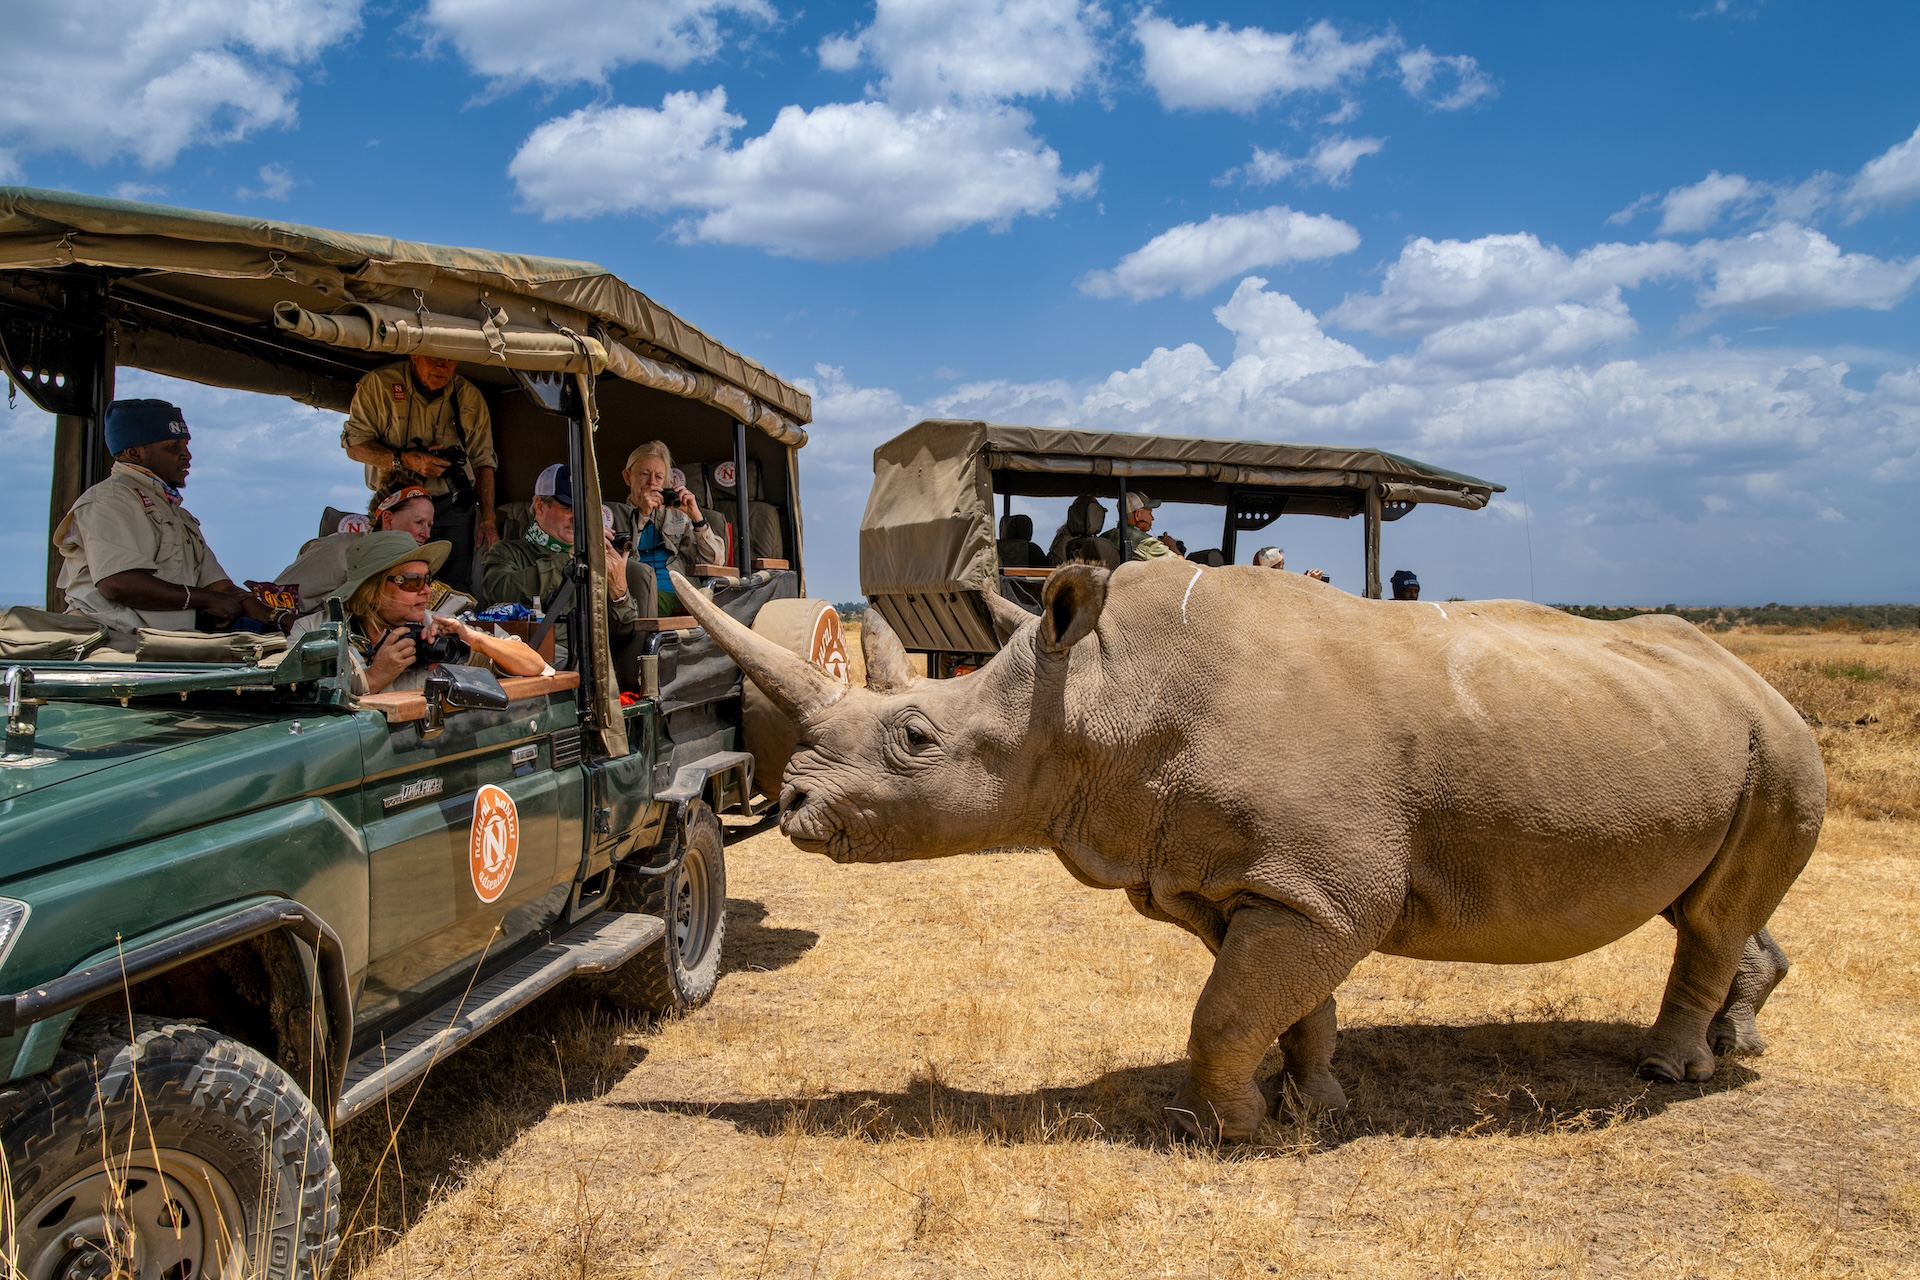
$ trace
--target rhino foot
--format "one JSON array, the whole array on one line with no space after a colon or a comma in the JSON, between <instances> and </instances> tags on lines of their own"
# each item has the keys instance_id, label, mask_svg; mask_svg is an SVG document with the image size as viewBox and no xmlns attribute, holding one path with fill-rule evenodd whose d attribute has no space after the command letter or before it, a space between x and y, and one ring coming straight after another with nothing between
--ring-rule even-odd
<instances>
[{"instance_id":1,"label":"rhino foot","mask_svg":"<svg viewBox=\"0 0 1920 1280\"><path fill-rule=\"evenodd\" d=\"M1643 1078L1656 1082L1673 1083L1708 1080L1713 1076L1716 1066L1714 1054L1703 1037L1695 1048L1677 1051L1670 1047L1650 1047L1642 1053L1636 1073Z\"/></svg>"},{"instance_id":2,"label":"rhino foot","mask_svg":"<svg viewBox=\"0 0 1920 1280\"><path fill-rule=\"evenodd\" d=\"M1763 1054L1768 1046L1757 1030L1757 1022L1751 1006L1743 1003L1723 1010L1709 1027L1708 1038L1716 1055L1755 1056Z\"/></svg>"},{"instance_id":3,"label":"rhino foot","mask_svg":"<svg viewBox=\"0 0 1920 1280\"><path fill-rule=\"evenodd\" d=\"M1275 1099L1272 1115L1282 1115L1290 1105L1297 1106L1309 1114L1342 1110L1348 1106L1348 1100L1341 1085L1329 1072L1310 1077L1298 1076L1289 1070L1281 1072L1270 1078L1263 1090Z\"/></svg>"},{"instance_id":4,"label":"rhino foot","mask_svg":"<svg viewBox=\"0 0 1920 1280\"><path fill-rule=\"evenodd\" d=\"M1189 1138L1206 1144L1246 1142L1252 1140L1260 1123L1270 1112L1277 1099L1266 1085L1247 1084L1245 1096L1224 1104L1209 1101L1201 1097L1189 1077L1166 1112L1178 1132Z\"/></svg>"}]
</instances>

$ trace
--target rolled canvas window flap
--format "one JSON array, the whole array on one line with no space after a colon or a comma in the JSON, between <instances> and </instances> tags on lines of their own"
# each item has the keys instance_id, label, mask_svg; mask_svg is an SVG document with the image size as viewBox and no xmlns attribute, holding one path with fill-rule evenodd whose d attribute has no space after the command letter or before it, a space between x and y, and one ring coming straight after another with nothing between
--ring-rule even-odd
<instances>
[{"instance_id":1,"label":"rolled canvas window flap","mask_svg":"<svg viewBox=\"0 0 1920 1280\"><path fill-rule=\"evenodd\" d=\"M492 313L486 322L372 303L355 303L331 313L318 313L283 300L274 307L275 322L280 328L311 340L356 349L402 355L423 355L530 370L598 374L607 367L607 351L600 341L582 334L502 323L503 313Z\"/></svg>"},{"instance_id":2,"label":"rolled canvas window flap","mask_svg":"<svg viewBox=\"0 0 1920 1280\"><path fill-rule=\"evenodd\" d=\"M1382 497L1387 500L1446 505L1472 510L1484 509L1489 495L1468 491L1456 491L1416 485L1389 483L1382 486Z\"/></svg>"},{"instance_id":3,"label":"rolled canvas window flap","mask_svg":"<svg viewBox=\"0 0 1920 1280\"><path fill-rule=\"evenodd\" d=\"M803 428L752 395L705 372L685 369L639 355L615 340L607 339L604 344L607 355L607 371L618 377L672 394L712 405L785 445L800 447L808 440Z\"/></svg>"}]
</instances>

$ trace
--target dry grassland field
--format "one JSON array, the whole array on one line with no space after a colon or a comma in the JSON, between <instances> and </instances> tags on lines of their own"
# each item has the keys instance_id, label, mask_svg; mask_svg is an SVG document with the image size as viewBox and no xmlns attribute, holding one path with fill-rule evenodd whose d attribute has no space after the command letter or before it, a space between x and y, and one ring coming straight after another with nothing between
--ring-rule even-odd
<instances>
[{"instance_id":1,"label":"dry grassland field","mask_svg":"<svg viewBox=\"0 0 1920 1280\"><path fill-rule=\"evenodd\" d=\"M1188 934L1135 916L1122 895L1083 889L1046 853L1009 853L889 867L838 867L763 829L731 847L726 971L710 1006L657 1027L609 1016L582 990L563 992L442 1066L411 1101L357 1123L340 1134L350 1232L339 1273L359 1277L1355 1276L1759 1277L1920 1276L1920 645L1913 633L1738 633L1721 639L1775 683L1814 725L1826 754L1832 802L1820 849L1772 924L1794 966L1761 1018L1767 1055L1724 1062L1708 1084L1651 1085L1633 1076L1634 1044L1655 1013L1673 942L1660 920L1592 956L1533 967L1460 966L1370 957L1340 990L1338 1073L1353 1105L1330 1119L1269 1121L1257 1146L1225 1153L1170 1141L1162 1115L1182 1074L1186 1025L1210 958Z\"/></svg>"}]
</instances>

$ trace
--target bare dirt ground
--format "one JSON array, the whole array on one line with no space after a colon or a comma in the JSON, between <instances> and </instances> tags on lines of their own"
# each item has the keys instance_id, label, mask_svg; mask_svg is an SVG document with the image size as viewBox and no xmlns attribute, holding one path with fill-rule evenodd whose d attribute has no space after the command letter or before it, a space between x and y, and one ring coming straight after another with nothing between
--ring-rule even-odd
<instances>
[{"instance_id":1,"label":"bare dirt ground","mask_svg":"<svg viewBox=\"0 0 1920 1280\"><path fill-rule=\"evenodd\" d=\"M765 830L731 846L726 973L710 1006L656 1028L605 1014L585 991L564 991L441 1067L412 1103L398 1137L376 1116L340 1134L350 1232L340 1273L361 1276L1560 1276L1920 1276L1920 645L1910 636L1732 634L1725 639L1818 723L1835 803L1818 854L1773 921L1795 967L1762 1016L1767 1055L1726 1062L1707 1085L1651 1086L1632 1075L1634 1045L1657 1006L1673 939L1658 921L1603 951L1556 965L1487 968L1371 957L1339 991L1342 1034L1334 1065L1353 1106L1329 1120L1273 1120L1255 1148L1223 1153L1170 1141L1161 1116L1181 1076L1186 1023L1209 962L1200 943L1070 879L1049 854L1009 853L889 867L835 867Z\"/></svg>"}]
</instances>

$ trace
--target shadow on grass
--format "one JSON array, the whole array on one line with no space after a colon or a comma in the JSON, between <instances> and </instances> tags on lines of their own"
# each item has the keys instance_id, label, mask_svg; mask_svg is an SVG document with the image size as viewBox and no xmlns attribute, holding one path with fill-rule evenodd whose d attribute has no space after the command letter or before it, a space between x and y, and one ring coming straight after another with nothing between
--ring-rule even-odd
<instances>
[{"instance_id":1,"label":"shadow on grass","mask_svg":"<svg viewBox=\"0 0 1920 1280\"><path fill-rule=\"evenodd\" d=\"M763 923L770 912L763 903L751 900L728 898L727 903L726 935L719 971L721 975L742 971L772 971L793 965L818 943L821 935L811 930L768 926Z\"/></svg>"},{"instance_id":2,"label":"shadow on grass","mask_svg":"<svg viewBox=\"0 0 1920 1280\"><path fill-rule=\"evenodd\" d=\"M1324 1151L1369 1136L1515 1135L1604 1129L1659 1114L1672 1105L1742 1087L1759 1077L1747 1065L1723 1058L1713 1080L1674 1086L1639 1080L1633 1070L1644 1027L1626 1023L1558 1021L1356 1028L1342 1031L1333 1069L1350 1097L1346 1112L1316 1117L1284 1116L1266 1123L1251 1150ZM721 1119L763 1136L800 1132L879 1140L971 1136L996 1144L1094 1139L1153 1149L1173 1145L1165 1114L1187 1072L1184 1060L1110 1071L1081 1085L997 1094L952 1088L941 1079L937 1066L922 1064L908 1090L893 1093L862 1091L750 1102L616 1101L605 1105ZM1276 1072L1282 1063L1276 1051L1262 1070Z\"/></svg>"}]
</instances>

